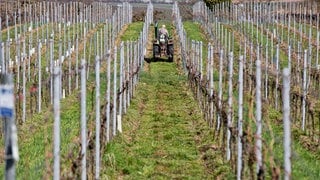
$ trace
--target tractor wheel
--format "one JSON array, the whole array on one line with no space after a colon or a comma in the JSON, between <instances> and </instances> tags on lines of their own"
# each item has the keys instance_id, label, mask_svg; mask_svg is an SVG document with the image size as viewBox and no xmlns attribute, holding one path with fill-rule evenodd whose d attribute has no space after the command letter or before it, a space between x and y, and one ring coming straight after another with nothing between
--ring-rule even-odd
<instances>
[{"instance_id":1,"label":"tractor wheel","mask_svg":"<svg viewBox=\"0 0 320 180\"><path fill-rule=\"evenodd\" d=\"M160 55L159 54L159 46L155 45L153 45L153 57L155 60L156 56Z\"/></svg>"},{"instance_id":2,"label":"tractor wheel","mask_svg":"<svg viewBox=\"0 0 320 180\"><path fill-rule=\"evenodd\" d=\"M174 54L174 50L173 45L174 44L168 46L168 56L169 58L168 57L169 61L173 61Z\"/></svg>"},{"instance_id":3,"label":"tractor wheel","mask_svg":"<svg viewBox=\"0 0 320 180\"><path fill-rule=\"evenodd\" d=\"M171 56L167 59L171 62L173 62L173 56Z\"/></svg>"}]
</instances>

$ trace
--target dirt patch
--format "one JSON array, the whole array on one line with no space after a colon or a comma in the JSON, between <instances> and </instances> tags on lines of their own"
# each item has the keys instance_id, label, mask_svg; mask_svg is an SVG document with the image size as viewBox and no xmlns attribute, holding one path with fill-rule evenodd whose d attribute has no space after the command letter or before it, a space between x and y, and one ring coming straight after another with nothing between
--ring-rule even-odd
<instances>
[{"instance_id":1,"label":"dirt patch","mask_svg":"<svg viewBox=\"0 0 320 180\"><path fill-rule=\"evenodd\" d=\"M160 5L156 4L158 5L154 5L154 21L165 20L171 20L172 18L172 6L164 5ZM192 4L188 3L179 3L180 12L183 20L192 20L193 16L192 8ZM133 21L143 21L146 13L146 7L133 7Z\"/></svg>"},{"instance_id":2,"label":"dirt patch","mask_svg":"<svg viewBox=\"0 0 320 180\"><path fill-rule=\"evenodd\" d=\"M132 19L133 17L133 22L139 21L143 21L146 13L146 8L142 7L134 7L133 10L133 15Z\"/></svg>"}]
</instances>

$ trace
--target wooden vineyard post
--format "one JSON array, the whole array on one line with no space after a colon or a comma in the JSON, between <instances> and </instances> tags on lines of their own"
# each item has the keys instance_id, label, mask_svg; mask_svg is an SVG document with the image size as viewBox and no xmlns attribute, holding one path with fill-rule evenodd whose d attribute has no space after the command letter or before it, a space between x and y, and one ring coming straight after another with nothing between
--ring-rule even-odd
<instances>
[{"instance_id":1,"label":"wooden vineyard post","mask_svg":"<svg viewBox=\"0 0 320 180\"><path fill-rule=\"evenodd\" d=\"M121 42L120 47L120 70L119 77L120 75L119 82L119 111L117 120L118 122L118 130L121 134L122 130L122 113L123 105L126 103L123 103L124 97L124 85L123 87L124 74L123 69L124 71L124 44L125 43Z\"/></svg>"},{"instance_id":2,"label":"wooden vineyard post","mask_svg":"<svg viewBox=\"0 0 320 180\"><path fill-rule=\"evenodd\" d=\"M41 67L42 69L41 62L41 40L38 40L38 51L37 55L38 59L38 110L39 114L41 111L41 98L42 94L41 93L42 89L41 85L42 87L41 81L42 83L42 74Z\"/></svg>"},{"instance_id":3,"label":"wooden vineyard post","mask_svg":"<svg viewBox=\"0 0 320 180\"><path fill-rule=\"evenodd\" d=\"M239 77L238 81L239 85L239 89L238 106L238 141L237 166L237 180L239 180L241 179L242 169L242 141L243 131L242 127L243 115L243 56L240 56L239 61Z\"/></svg>"},{"instance_id":4,"label":"wooden vineyard post","mask_svg":"<svg viewBox=\"0 0 320 180\"><path fill-rule=\"evenodd\" d=\"M298 48L297 63L298 65L296 67L296 71L300 72L298 71L301 71L299 70L302 53L303 53L302 48L300 42L297 43L298 47L296 48ZM300 73L297 75L297 83L300 84L301 82L301 77Z\"/></svg>"},{"instance_id":5,"label":"wooden vineyard post","mask_svg":"<svg viewBox=\"0 0 320 180\"><path fill-rule=\"evenodd\" d=\"M131 79L130 81L131 77L130 77L131 75L130 70L131 66L130 57L129 58L130 54L130 52L129 54L131 48L130 43L129 41L126 41L127 49L126 55L127 54L126 58L126 62L127 66L126 64L127 70L126 74L127 86L127 94L126 107L129 108L130 102L130 96L131 92L130 94L131 88Z\"/></svg>"},{"instance_id":6,"label":"wooden vineyard post","mask_svg":"<svg viewBox=\"0 0 320 180\"><path fill-rule=\"evenodd\" d=\"M233 90L232 80L233 76L233 52L230 52L229 55L229 60L228 71L229 75L228 80L228 104L227 125L227 160L229 161L231 158L231 139L232 131L231 133L233 114L233 104L232 106Z\"/></svg>"},{"instance_id":7,"label":"wooden vineyard post","mask_svg":"<svg viewBox=\"0 0 320 180\"><path fill-rule=\"evenodd\" d=\"M26 60L25 45L25 41L23 40L22 44L23 42L23 74L22 72L23 76L22 74L23 78L23 101L22 116L22 122L25 122L26 120Z\"/></svg>"},{"instance_id":8,"label":"wooden vineyard post","mask_svg":"<svg viewBox=\"0 0 320 180\"><path fill-rule=\"evenodd\" d=\"M76 78L76 89L80 88L79 87L79 45L78 40L79 38L77 33L76 40L76 66L75 70Z\"/></svg>"},{"instance_id":9,"label":"wooden vineyard post","mask_svg":"<svg viewBox=\"0 0 320 180\"><path fill-rule=\"evenodd\" d=\"M303 85L302 90L303 90L302 107L302 125L301 127L304 132L305 130L306 113L306 104L307 88L307 56L308 50L305 50L304 53L304 58L303 75Z\"/></svg>"},{"instance_id":10,"label":"wooden vineyard post","mask_svg":"<svg viewBox=\"0 0 320 180\"><path fill-rule=\"evenodd\" d=\"M20 88L20 72L21 56L20 45L21 41L20 40L16 40L16 45L17 57L16 55L17 59L16 65L17 67L17 72L16 79L17 87ZM0 63L1 61L1 48L0 50ZM1 39L0 41L0 47L1 45Z\"/></svg>"},{"instance_id":11,"label":"wooden vineyard post","mask_svg":"<svg viewBox=\"0 0 320 180\"><path fill-rule=\"evenodd\" d=\"M58 43L59 47L58 54L57 66L59 66L61 70L61 74L59 83L60 93L60 98L64 97L61 95L63 94L62 92L63 88L62 79L64 75L63 70L63 66L62 51L62 41L63 40L59 39L59 45Z\"/></svg>"},{"instance_id":12,"label":"wooden vineyard post","mask_svg":"<svg viewBox=\"0 0 320 180\"><path fill-rule=\"evenodd\" d=\"M279 44L277 44L276 47L276 81L275 96L275 108L277 111L278 107L278 95L279 79L279 53L280 49L279 48Z\"/></svg>"},{"instance_id":13,"label":"wooden vineyard post","mask_svg":"<svg viewBox=\"0 0 320 180\"><path fill-rule=\"evenodd\" d=\"M116 136L117 124L116 118L117 114L117 46L115 46L114 49L114 57L113 66L114 64L113 71L113 76L114 74L113 81L113 136Z\"/></svg>"},{"instance_id":14,"label":"wooden vineyard post","mask_svg":"<svg viewBox=\"0 0 320 180\"><path fill-rule=\"evenodd\" d=\"M68 61L68 95L71 95L72 89L71 84L72 86L71 81L72 77L71 70L71 64L72 66L71 60L72 62L71 55L71 43L69 39L68 41L68 48L67 52L66 57Z\"/></svg>"},{"instance_id":15,"label":"wooden vineyard post","mask_svg":"<svg viewBox=\"0 0 320 180\"><path fill-rule=\"evenodd\" d=\"M214 49L212 44L209 45L210 55L208 52L210 58L209 59L210 65L209 69L210 67L209 73L210 73L208 77L211 77L209 78L210 80L210 99L209 97L210 101L210 121L209 123L211 128L213 126L214 112L214 104L213 99L214 83L213 77L214 71L214 64L213 66L214 61L213 57L214 51L213 53Z\"/></svg>"},{"instance_id":16,"label":"wooden vineyard post","mask_svg":"<svg viewBox=\"0 0 320 180\"><path fill-rule=\"evenodd\" d=\"M251 77L253 74L253 45L254 44L250 43L250 57L249 72L249 84L248 82L249 86L249 92L252 93L252 85L253 87L252 83L252 79Z\"/></svg>"},{"instance_id":17,"label":"wooden vineyard post","mask_svg":"<svg viewBox=\"0 0 320 180\"><path fill-rule=\"evenodd\" d=\"M266 60L265 65L265 98L268 99L268 76L269 64L268 57L269 59L268 54L268 42L270 41L267 41L266 46L266 52L265 50L266 55L265 62Z\"/></svg>"},{"instance_id":18,"label":"wooden vineyard post","mask_svg":"<svg viewBox=\"0 0 320 180\"><path fill-rule=\"evenodd\" d=\"M31 60L32 54L31 56L32 46L32 32L30 36L29 35L28 48L28 59L27 57L28 63L28 69L27 67L28 71L28 82L32 81L31 80ZM10 47L9 45L8 47Z\"/></svg>"},{"instance_id":19,"label":"wooden vineyard post","mask_svg":"<svg viewBox=\"0 0 320 180\"><path fill-rule=\"evenodd\" d=\"M134 41L130 41L130 50L129 48L130 53L128 54L130 54L129 59L129 85L130 83L129 90L130 88L129 93L129 100L128 104L130 107L131 101L131 99L133 96L134 89L133 84L134 86L133 82L134 74L133 76L134 68L134 56L133 52L134 48Z\"/></svg>"},{"instance_id":20,"label":"wooden vineyard post","mask_svg":"<svg viewBox=\"0 0 320 180\"><path fill-rule=\"evenodd\" d=\"M50 39L50 44L49 42L50 50L49 60L50 68L50 103L53 104L53 73L54 59L53 61L54 56L53 51L54 46L53 42L54 43L53 39Z\"/></svg>"},{"instance_id":21,"label":"wooden vineyard post","mask_svg":"<svg viewBox=\"0 0 320 180\"><path fill-rule=\"evenodd\" d=\"M54 147L53 156L54 154L53 179L55 180L59 180L60 178L60 90L59 83L61 74L61 70L59 66L55 66L57 67L54 67L53 77L54 81L54 93L53 97L54 97L53 101L54 121Z\"/></svg>"},{"instance_id":22,"label":"wooden vineyard post","mask_svg":"<svg viewBox=\"0 0 320 180\"><path fill-rule=\"evenodd\" d=\"M86 179L86 165L86 155L87 137L87 130L86 107L86 63L84 59L82 59L81 62L81 158L81 179L84 180ZM61 89L59 86L59 94ZM60 80L59 85L61 85L61 81Z\"/></svg>"},{"instance_id":23,"label":"wooden vineyard post","mask_svg":"<svg viewBox=\"0 0 320 180\"><path fill-rule=\"evenodd\" d=\"M222 88L223 84L222 86L223 76L223 59L224 53L223 49L220 50L219 67L219 88L218 103L218 107L219 107L218 111L219 111L217 119L217 128L218 132L220 128L220 122L222 117L221 116L222 101L223 95Z\"/></svg>"},{"instance_id":24,"label":"wooden vineyard post","mask_svg":"<svg viewBox=\"0 0 320 180\"><path fill-rule=\"evenodd\" d=\"M122 75L123 79L122 81L123 87L123 114L126 114L127 110L127 85L125 85L127 81L127 69L126 67L127 65L125 57L125 47L128 48L124 42L122 42L123 46L123 49L121 53L122 53L122 65L123 63L122 71L123 77Z\"/></svg>"},{"instance_id":25,"label":"wooden vineyard post","mask_svg":"<svg viewBox=\"0 0 320 180\"><path fill-rule=\"evenodd\" d=\"M6 43L6 47L5 51L6 49L5 56L6 54L4 61L4 73L7 73L9 70L10 56L10 40L7 40Z\"/></svg>"},{"instance_id":26,"label":"wooden vineyard post","mask_svg":"<svg viewBox=\"0 0 320 180\"><path fill-rule=\"evenodd\" d=\"M290 180L291 178L291 130L290 125L291 127L290 110L290 69L286 67L283 71L283 87L282 92L283 110L283 114L284 134L284 144L283 142L284 150L284 179L286 180Z\"/></svg>"},{"instance_id":27,"label":"wooden vineyard post","mask_svg":"<svg viewBox=\"0 0 320 180\"><path fill-rule=\"evenodd\" d=\"M95 179L100 179L100 125L101 127L100 118L100 58L98 55L96 58L95 66L96 84L96 97L95 101L96 105L96 133L95 138L96 136L95 147Z\"/></svg>"},{"instance_id":28,"label":"wooden vineyard post","mask_svg":"<svg viewBox=\"0 0 320 180\"><path fill-rule=\"evenodd\" d=\"M111 64L110 60L111 62L111 57L110 52L108 52L107 57L107 89L106 96L107 100L106 98L107 103L106 114L107 118L106 137L108 143L110 140L110 96L111 92L110 94L111 74Z\"/></svg>"},{"instance_id":29,"label":"wooden vineyard post","mask_svg":"<svg viewBox=\"0 0 320 180\"><path fill-rule=\"evenodd\" d=\"M261 113L262 109L261 100L261 63L260 59L257 59L256 64L256 114L255 112L256 118L256 125L257 129L256 132L256 142L255 147L257 166L257 175L258 179L263 179L263 170L262 151L262 117ZM259 45L257 49L259 55ZM258 58L260 57L258 56L257 56Z\"/></svg>"}]
</instances>

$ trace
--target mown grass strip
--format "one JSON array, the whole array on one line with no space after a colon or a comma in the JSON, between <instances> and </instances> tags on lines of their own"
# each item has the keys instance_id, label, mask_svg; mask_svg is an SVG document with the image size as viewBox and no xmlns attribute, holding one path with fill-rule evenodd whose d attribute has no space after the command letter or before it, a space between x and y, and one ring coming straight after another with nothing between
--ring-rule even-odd
<instances>
[{"instance_id":1,"label":"mown grass strip","mask_svg":"<svg viewBox=\"0 0 320 180\"><path fill-rule=\"evenodd\" d=\"M124 120L124 133L108 145L104 160L106 167L105 176L113 179L122 176L129 179L164 178L196 178L200 179L212 177L213 175L206 172L202 164L201 153L197 149L197 141L205 142L206 139L212 136L212 134L205 137L199 137L202 135L209 132L201 116L200 110L192 97L192 93L187 90L185 77L179 75L174 64L159 62L150 64L151 72L143 72L141 76L141 82L138 87L136 97L132 102L129 111Z\"/></svg>"},{"instance_id":2,"label":"mown grass strip","mask_svg":"<svg viewBox=\"0 0 320 180\"><path fill-rule=\"evenodd\" d=\"M199 151L202 147L212 146L212 134L202 117L201 113L196 102L194 101L192 93L188 90L186 77L179 74L174 63L156 62L149 64L151 72L141 72L141 81L137 88L136 94L133 100L129 110L123 121L123 133L108 144L103 160L106 166L103 178L109 178L114 179L118 178L131 179L151 179L149 178L162 179L182 178L188 179L192 178L199 179L211 178L221 176L225 177L229 175L230 169L225 165L221 159L221 152L210 149ZM206 157L208 161L204 162L201 157ZM207 169L202 165L206 165Z\"/></svg>"},{"instance_id":3,"label":"mown grass strip","mask_svg":"<svg viewBox=\"0 0 320 180\"><path fill-rule=\"evenodd\" d=\"M207 43L207 37L202 33L203 31L201 28L200 24L189 21L185 21L187 22L183 22L183 25L189 39L199 41L203 41L204 44Z\"/></svg>"},{"instance_id":4,"label":"mown grass strip","mask_svg":"<svg viewBox=\"0 0 320 180\"><path fill-rule=\"evenodd\" d=\"M182 23L189 39L190 40L201 41L203 44L202 52L203 52L202 56L203 62L203 74L206 74L206 68L205 68L207 64L208 48L208 43L209 41L208 36L207 38L204 31L201 27L201 24L192 22L190 21L186 21Z\"/></svg>"},{"instance_id":5,"label":"mown grass strip","mask_svg":"<svg viewBox=\"0 0 320 180\"><path fill-rule=\"evenodd\" d=\"M120 38L122 41L134 41L138 39L140 35L141 30L142 32L143 24L145 23L141 22L137 22L129 24L127 30Z\"/></svg>"}]
</instances>

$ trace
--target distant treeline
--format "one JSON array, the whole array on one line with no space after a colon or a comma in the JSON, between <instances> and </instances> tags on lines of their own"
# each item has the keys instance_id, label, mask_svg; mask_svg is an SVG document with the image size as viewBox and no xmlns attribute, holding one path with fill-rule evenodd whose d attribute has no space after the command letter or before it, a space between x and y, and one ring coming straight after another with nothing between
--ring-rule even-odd
<instances>
[{"instance_id":1,"label":"distant treeline","mask_svg":"<svg viewBox=\"0 0 320 180\"><path fill-rule=\"evenodd\" d=\"M213 6L213 5L224 2L231 2L231 0L204 0L204 1L209 8L212 8Z\"/></svg>"}]
</instances>

